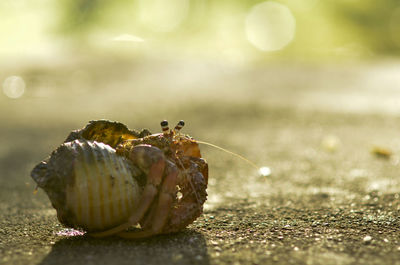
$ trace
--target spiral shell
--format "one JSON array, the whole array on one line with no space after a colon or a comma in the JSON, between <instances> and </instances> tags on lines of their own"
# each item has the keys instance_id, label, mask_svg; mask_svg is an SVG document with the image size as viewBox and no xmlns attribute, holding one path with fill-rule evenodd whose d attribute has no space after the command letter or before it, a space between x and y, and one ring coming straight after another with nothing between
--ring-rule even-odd
<instances>
[{"instance_id":1,"label":"spiral shell","mask_svg":"<svg viewBox=\"0 0 400 265\"><path fill-rule=\"evenodd\" d=\"M79 139L62 144L58 149L54 151L48 159L38 164L33 170L31 175L41 189L42 187L48 195L53 206L57 211L57 215L60 222L69 227L81 228L87 231L100 231L111 228L126 221L135 210L140 202L142 190L143 173L128 160L116 154L115 150L107 144Z\"/></svg>"}]
</instances>

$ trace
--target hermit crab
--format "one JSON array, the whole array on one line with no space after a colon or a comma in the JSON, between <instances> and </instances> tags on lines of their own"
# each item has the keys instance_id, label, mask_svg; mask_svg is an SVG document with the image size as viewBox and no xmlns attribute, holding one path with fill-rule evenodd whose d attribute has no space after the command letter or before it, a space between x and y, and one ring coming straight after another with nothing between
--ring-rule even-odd
<instances>
[{"instance_id":1,"label":"hermit crab","mask_svg":"<svg viewBox=\"0 0 400 265\"><path fill-rule=\"evenodd\" d=\"M37 185L45 191L57 213L58 220L65 226L87 231L89 235L96 237L115 235L126 238L140 238L167 233L177 232L193 222L202 212L207 195L206 191L208 179L208 164L201 156L198 143L192 138L179 132L184 125L184 121L179 122L174 129L170 130L167 121L161 121L162 133L152 134L145 129L140 132L128 129L124 124L105 120L92 121L82 129L71 132L63 144L53 151L50 156L41 162L32 170L31 175Z\"/></svg>"}]
</instances>

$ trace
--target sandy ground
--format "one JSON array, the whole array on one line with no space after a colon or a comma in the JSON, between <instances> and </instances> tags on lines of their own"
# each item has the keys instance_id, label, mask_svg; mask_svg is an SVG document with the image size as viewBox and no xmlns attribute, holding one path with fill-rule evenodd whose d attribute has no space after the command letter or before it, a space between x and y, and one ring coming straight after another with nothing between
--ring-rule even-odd
<instances>
[{"instance_id":1,"label":"sandy ground","mask_svg":"<svg viewBox=\"0 0 400 265\"><path fill-rule=\"evenodd\" d=\"M108 61L104 63L73 63L50 66L17 66L4 69L0 78L15 74L22 76L27 85L23 98L12 100L1 94L0 162L0 264L371 264L400 264L400 181L399 177L400 145L400 90L399 65L394 63L345 66L297 66L274 65L255 68L229 67L209 63L165 62L143 62L135 64ZM209 196L203 215L185 230L176 234L159 236L143 240L123 240L118 238L94 239L83 236L69 237L56 235L63 228L57 221L55 212L43 191L33 194L35 186L29 175L32 168L62 142L71 130L83 127L87 121L101 118L118 120L133 128L147 127L154 132L159 131L159 121L167 117L172 123L183 118L188 125L183 130L197 139L214 143L245 156L261 166L269 166L273 173L265 178L242 160L207 146L202 146L202 151L210 166ZM388 157L377 155L370 151L377 147L387 149L393 153Z\"/></svg>"}]
</instances>

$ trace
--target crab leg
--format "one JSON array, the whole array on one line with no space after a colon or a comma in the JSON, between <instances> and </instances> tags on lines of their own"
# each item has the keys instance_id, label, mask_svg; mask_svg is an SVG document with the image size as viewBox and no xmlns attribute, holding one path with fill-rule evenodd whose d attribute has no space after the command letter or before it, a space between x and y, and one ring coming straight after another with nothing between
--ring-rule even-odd
<instances>
[{"instance_id":1,"label":"crab leg","mask_svg":"<svg viewBox=\"0 0 400 265\"><path fill-rule=\"evenodd\" d=\"M207 195L206 189L208 177L208 165L201 159L196 160L192 158L192 161L196 161L198 163L192 163L185 173L186 177L182 182L178 184L181 187L182 197L178 202L176 206L172 208L170 215L171 216L168 223L164 228L163 232L167 233L179 231L195 220L203 212L203 205L206 199Z\"/></svg>"},{"instance_id":2,"label":"crab leg","mask_svg":"<svg viewBox=\"0 0 400 265\"><path fill-rule=\"evenodd\" d=\"M166 161L164 157L160 156L158 161L152 164L148 173L148 182L145 187L142 196L141 203L134 213L127 222L122 224L118 226L102 232L97 232L88 234L93 237L103 237L113 235L125 230L130 227L137 224L143 217L150 207L152 203L158 192L158 187L161 183ZM153 148L144 145L140 145L135 147L132 152L132 156L139 156L138 160L142 160L144 155L149 155Z\"/></svg>"},{"instance_id":3,"label":"crab leg","mask_svg":"<svg viewBox=\"0 0 400 265\"><path fill-rule=\"evenodd\" d=\"M167 163L166 171L168 172L161 186L160 192L156 206L152 209L150 215L151 220L147 220L143 231L131 231L118 233L117 235L124 238L140 238L147 237L153 235L159 234L163 229L170 215L171 209L176 197L176 187L178 175L178 170L175 165Z\"/></svg>"}]
</instances>

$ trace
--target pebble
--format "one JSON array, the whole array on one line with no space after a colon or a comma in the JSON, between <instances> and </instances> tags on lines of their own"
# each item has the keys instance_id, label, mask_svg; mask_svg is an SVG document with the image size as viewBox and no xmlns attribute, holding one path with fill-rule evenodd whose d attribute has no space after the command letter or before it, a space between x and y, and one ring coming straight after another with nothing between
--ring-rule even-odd
<instances>
[{"instance_id":1,"label":"pebble","mask_svg":"<svg viewBox=\"0 0 400 265\"><path fill-rule=\"evenodd\" d=\"M363 238L364 243L370 243L372 241L372 237L368 235Z\"/></svg>"}]
</instances>

